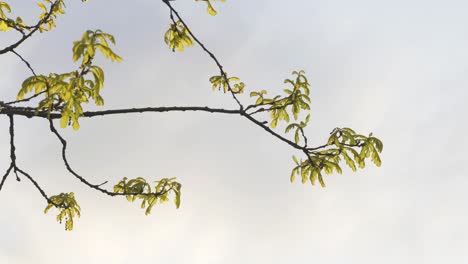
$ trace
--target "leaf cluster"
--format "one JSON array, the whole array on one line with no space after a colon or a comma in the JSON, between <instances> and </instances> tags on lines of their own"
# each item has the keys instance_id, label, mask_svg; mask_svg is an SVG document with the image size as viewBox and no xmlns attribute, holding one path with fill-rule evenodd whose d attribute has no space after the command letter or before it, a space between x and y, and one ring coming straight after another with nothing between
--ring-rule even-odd
<instances>
[{"instance_id":1,"label":"leaf cluster","mask_svg":"<svg viewBox=\"0 0 468 264\"><path fill-rule=\"evenodd\" d=\"M171 23L169 28L166 32L164 36L164 40L165 42L174 53L177 48L177 51L181 52L187 47L193 46L193 40L190 35L187 28L184 25L181 21L177 21L176 23Z\"/></svg>"},{"instance_id":2,"label":"leaf cluster","mask_svg":"<svg viewBox=\"0 0 468 264\"><path fill-rule=\"evenodd\" d=\"M75 41L73 47L73 61L82 60L78 70L71 72L60 74L52 73L47 76L43 75L35 75L28 78L24 81L20 90L17 96L18 101L24 98L28 93L32 92L36 95L43 93L45 98L40 101L36 111L45 111L49 112L59 110L62 115L60 122L62 129L71 123L75 130L79 129L79 123L78 119L82 116L84 111L82 105L92 100L100 107L105 103L100 93L104 85L104 71L98 66L92 64L92 61L96 54L96 51L100 51L105 57L113 61L119 62L123 60L110 48L109 43L115 44L115 40L113 36L98 30L94 31L88 30L83 35L80 41Z\"/></svg>"},{"instance_id":3,"label":"leaf cluster","mask_svg":"<svg viewBox=\"0 0 468 264\"><path fill-rule=\"evenodd\" d=\"M269 112L271 119L270 125L273 129L277 126L278 122L283 121L289 124L290 120L290 115L291 113L296 121L301 110L310 110L310 100L309 96L310 92L309 86L310 86L304 71L300 71L293 71L292 74L297 78L291 79L285 79L284 83L289 84L292 86L283 90L285 93L284 97L279 95L272 98L267 98L264 96L268 93L264 90L257 92L251 92L250 97L257 97L257 98L253 107L268 107L265 111Z\"/></svg>"},{"instance_id":4,"label":"leaf cluster","mask_svg":"<svg viewBox=\"0 0 468 264\"><path fill-rule=\"evenodd\" d=\"M343 172L339 164L343 158L347 165L355 172L359 166L362 170L365 166L365 160L370 159L377 166L381 166L381 161L379 153L383 151L383 145L380 140L372 136L372 132L368 137L358 134L353 130L349 128L335 128L331 134L326 145L322 146L323 150L309 150L305 151L307 158L299 161L294 155L293 159L296 165L292 170L290 179L292 183L295 179L296 175L300 175L303 184L309 179L313 186L318 178L322 187L326 187L322 176L324 171L328 175L335 171L340 174Z\"/></svg>"},{"instance_id":5,"label":"leaf cluster","mask_svg":"<svg viewBox=\"0 0 468 264\"><path fill-rule=\"evenodd\" d=\"M168 197L172 192L174 195L174 203L178 209L180 205L181 189L181 184L175 181L176 178L164 178L156 182L153 190L151 186L144 178L140 177L133 179L128 180L125 176L118 184L114 186L114 193L124 194L129 202L135 202L138 198L141 202L141 208L144 209L146 208L145 214L148 215L150 214L153 207L157 202L162 203L169 201Z\"/></svg>"},{"instance_id":6,"label":"leaf cluster","mask_svg":"<svg viewBox=\"0 0 468 264\"><path fill-rule=\"evenodd\" d=\"M225 94L229 91L229 87L231 87L232 92L235 94L239 94L243 93L245 87L245 83L240 81L240 78L236 77L227 77L227 72L226 74L226 78L222 75L214 76L210 77L209 81L211 82L213 90L217 89L221 91L221 88Z\"/></svg>"},{"instance_id":7,"label":"leaf cluster","mask_svg":"<svg viewBox=\"0 0 468 264\"><path fill-rule=\"evenodd\" d=\"M63 193L50 197L48 203L47 207L44 209L44 213L46 213L53 207L57 208L60 211L56 217L57 221L61 224L64 219L65 221L65 230L69 231L73 230L73 223L74 225L73 219L75 216L80 217L80 213L81 209L77 202L76 203L75 197L73 192L69 193Z\"/></svg>"},{"instance_id":8,"label":"leaf cluster","mask_svg":"<svg viewBox=\"0 0 468 264\"><path fill-rule=\"evenodd\" d=\"M121 62L122 58L113 51L110 47L109 43L114 45L116 44L114 36L110 34L104 32L98 29L94 31L88 30L83 34L81 40L75 41L73 43L73 61L75 62L82 59L80 68L84 68L89 65L94 57L95 57L96 51L100 51L102 55L106 58L116 62Z\"/></svg>"}]
</instances>

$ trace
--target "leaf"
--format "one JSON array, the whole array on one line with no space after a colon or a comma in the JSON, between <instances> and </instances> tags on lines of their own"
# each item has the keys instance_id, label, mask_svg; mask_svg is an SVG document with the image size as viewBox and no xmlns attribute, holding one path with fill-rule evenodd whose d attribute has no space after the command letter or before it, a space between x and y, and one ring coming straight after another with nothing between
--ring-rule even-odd
<instances>
[{"instance_id":1,"label":"leaf","mask_svg":"<svg viewBox=\"0 0 468 264\"><path fill-rule=\"evenodd\" d=\"M40 2L37 2L37 4L44 13L48 12L48 11L44 4Z\"/></svg>"},{"instance_id":2,"label":"leaf","mask_svg":"<svg viewBox=\"0 0 468 264\"><path fill-rule=\"evenodd\" d=\"M272 120L270 124L271 128L275 128L277 125L278 119L276 118Z\"/></svg>"},{"instance_id":3,"label":"leaf","mask_svg":"<svg viewBox=\"0 0 468 264\"><path fill-rule=\"evenodd\" d=\"M295 179L297 169L295 168L294 168L291 173L290 180L291 183L293 183Z\"/></svg>"},{"instance_id":4,"label":"leaf","mask_svg":"<svg viewBox=\"0 0 468 264\"><path fill-rule=\"evenodd\" d=\"M306 169L302 169L302 168L301 166L302 171L301 169L301 174L302 178L301 180L302 184L306 183L307 181L307 171Z\"/></svg>"},{"instance_id":5,"label":"leaf","mask_svg":"<svg viewBox=\"0 0 468 264\"><path fill-rule=\"evenodd\" d=\"M175 192L175 197L174 202L176 206L176 208L179 208L180 206L181 196L180 189L181 188L177 189L173 192Z\"/></svg>"},{"instance_id":6,"label":"leaf","mask_svg":"<svg viewBox=\"0 0 468 264\"><path fill-rule=\"evenodd\" d=\"M381 166L381 160L377 152L374 152L372 155L372 160L375 165L379 167Z\"/></svg>"},{"instance_id":7,"label":"leaf","mask_svg":"<svg viewBox=\"0 0 468 264\"><path fill-rule=\"evenodd\" d=\"M3 10L6 10L7 13L11 13L11 9L9 5L5 2L0 2L0 18L6 18L6 16Z\"/></svg>"},{"instance_id":8,"label":"leaf","mask_svg":"<svg viewBox=\"0 0 468 264\"><path fill-rule=\"evenodd\" d=\"M122 60L122 58L111 50L111 49L101 44L95 44L95 47L99 49L104 56L112 61L121 62Z\"/></svg>"},{"instance_id":9,"label":"leaf","mask_svg":"<svg viewBox=\"0 0 468 264\"><path fill-rule=\"evenodd\" d=\"M374 164L379 167L381 166L381 160L377 151L374 147L373 145L369 145L369 148L372 153L373 154L369 154L371 155L371 159Z\"/></svg>"},{"instance_id":10,"label":"leaf","mask_svg":"<svg viewBox=\"0 0 468 264\"><path fill-rule=\"evenodd\" d=\"M375 146L377 149L379 153L381 153L383 149L383 145L382 141L377 138L373 137L369 138L374 142Z\"/></svg>"},{"instance_id":11,"label":"leaf","mask_svg":"<svg viewBox=\"0 0 468 264\"><path fill-rule=\"evenodd\" d=\"M296 165L299 165L299 163L295 155L292 156L294 162L295 162Z\"/></svg>"},{"instance_id":12,"label":"leaf","mask_svg":"<svg viewBox=\"0 0 468 264\"><path fill-rule=\"evenodd\" d=\"M319 183L320 183L322 188L325 188L326 186L326 185L324 181L321 173L319 171L318 176Z\"/></svg>"},{"instance_id":13,"label":"leaf","mask_svg":"<svg viewBox=\"0 0 468 264\"><path fill-rule=\"evenodd\" d=\"M306 117L305 122L307 125L310 120L310 115L309 113Z\"/></svg>"},{"instance_id":14,"label":"leaf","mask_svg":"<svg viewBox=\"0 0 468 264\"><path fill-rule=\"evenodd\" d=\"M6 32L10 30L11 29L5 21L0 21L0 31L2 31Z\"/></svg>"},{"instance_id":15,"label":"leaf","mask_svg":"<svg viewBox=\"0 0 468 264\"><path fill-rule=\"evenodd\" d=\"M289 125L285 128L285 133L287 133L292 129L298 125L294 123L293 123Z\"/></svg>"},{"instance_id":16,"label":"leaf","mask_svg":"<svg viewBox=\"0 0 468 264\"><path fill-rule=\"evenodd\" d=\"M310 173L309 179L311 183L311 185L315 185L315 182L317 178L318 174L317 170L313 169Z\"/></svg>"},{"instance_id":17,"label":"leaf","mask_svg":"<svg viewBox=\"0 0 468 264\"><path fill-rule=\"evenodd\" d=\"M355 172L357 169L355 163L349 156L346 152L347 151L344 151L341 153L346 162L347 165Z\"/></svg>"},{"instance_id":18,"label":"leaf","mask_svg":"<svg viewBox=\"0 0 468 264\"><path fill-rule=\"evenodd\" d=\"M45 209L44 210L45 215L54 205L50 203L49 203Z\"/></svg>"},{"instance_id":19,"label":"leaf","mask_svg":"<svg viewBox=\"0 0 468 264\"><path fill-rule=\"evenodd\" d=\"M67 112L64 112L63 111L62 116L60 120L60 124L61 128L65 128L67 125L69 121L69 116Z\"/></svg>"},{"instance_id":20,"label":"leaf","mask_svg":"<svg viewBox=\"0 0 468 264\"><path fill-rule=\"evenodd\" d=\"M211 1L215 1L217 0L196 0L197 2L199 1L203 1L207 3L207 11L209 14L213 16L217 15L217 12L213 7L211 3ZM225 2L225 0L219 0L217 1L223 2Z\"/></svg>"},{"instance_id":21,"label":"leaf","mask_svg":"<svg viewBox=\"0 0 468 264\"><path fill-rule=\"evenodd\" d=\"M156 203L157 201L157 197L155 195L151 195L149 199L147 200L148 206L145 212L145 215L149 215L150 214L153 207Z\"/></svg>"},{"instance_id":22,"label":"leaf","mask_svg":"<svg viewBox=\"0 0 468 264\"><path fill-rule=\"evenodd\" d=\"M72 123L73 123L72 126L75 131L79 129L80 127L79 123L77 119L74 119Z\"/></svg>"},{"instance_id":23,"label":"leaf","mask_svg":"<svg viewBox=\"0 0 468 264\"><path fill-rule=\"evenodd\" d=\"M207 10L209 14L213 16L217 15L217 13L215 9L214 9L209 1L210 0L206 1L208 5Z\"/></svg>"}]
</instances>

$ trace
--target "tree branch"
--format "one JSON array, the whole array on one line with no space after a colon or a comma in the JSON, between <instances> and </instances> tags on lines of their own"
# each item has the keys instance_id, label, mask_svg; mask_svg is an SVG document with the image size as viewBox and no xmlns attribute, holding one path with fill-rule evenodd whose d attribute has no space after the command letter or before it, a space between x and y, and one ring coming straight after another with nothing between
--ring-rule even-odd
<instances>
[{"instance_id":1,"label":"tree branch","mask_svg":"<svg viewBox=\"0 0 468 264\"><path fill-rule=\"evenodd\" d=\"M234 110L218 108L214 108L197 106L174 106L170 107L149 107L137 108L115 109L99 111L87 111L83 113L83 117L87 117L89 118L99 116L115 115L124 114L134 113L157 112L186 112L190 111L201 112L217 113L228 114L241 114L241 110ZM4 103L0 103L0 115L15 115L24 116L29 118L34 117L57 119L61 118L61 113L55 112L50 113L50 118L47 111L41 111L37 112L35 108L27 107L16 107L10 106Z\"/></svg>"},{"instance_id":2,"label":"tree branch","mask_svg":"<svg viewBox=\"0 0 468 264\"><path fill-rule=\"evenodd\" d=\"M233 110L216 108L202 107L179 107L175 106L173 107L151 107L139 108L119 109L99 111L92 111L84 112L82 117L90 117L113 115L134 113L155 112L176 112L197 111L213 113L232 114L236 114L241 115L279 139L293 147L301 150L305 148L280 135L261 122L241 110ZM49 118L47 112L42 111L36 113L34 109L32 108L10 107L8 106L0 111L0 114L19 115L29 117L34 117ZM50 119L59 119L62 115L59 113L50 113ZM310 150L315 150L319 148L309 149Z\"/></svg>"}]
</instances>

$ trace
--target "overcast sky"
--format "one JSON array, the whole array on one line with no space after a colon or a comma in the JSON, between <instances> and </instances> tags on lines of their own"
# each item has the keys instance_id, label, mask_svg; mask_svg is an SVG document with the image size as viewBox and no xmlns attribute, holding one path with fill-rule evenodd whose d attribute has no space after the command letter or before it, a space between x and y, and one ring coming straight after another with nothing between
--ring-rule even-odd
<instances>
[{"instance_id":1,"label":"overcast sky","mask_svg":"<svg viewBox=\"0 0 468 264\"><path fill-rule=\"evenodd\" d=\"M110 198L83 186L67 172L60 157L60 143L50 132L45 120L16 118L17 164L33 175L50 195L73 191L82 209L82 217L76 221L74 232L67 232L56 222L54 213L42 214L47 203L27 180L17 183L11 175L0 194L0 263L132 263L143 262L208 264L213 263L468 263L468 226L466 150L468 82L468 16L468 2L460 0L428 1L315 0L311 1L229 1L216 5L220 15L212 17L206 13L204 3L177 0L174 4L198 36L218 56L228 73L240 77L247 85L248 91L266 89L274 94L284 88L282 81L295 69L305 69L311 83L311 122L306 133L314 144L323 143L334 127L351 127L361 133L372 132L384 142L383 165L378 169L370 162L365 170L354 173L347 168L342 175L326 176L327 188L288 182L294 150L240 117L198 113L142 114L83 119L78 133L69 128L61 131L69 142L69 158L75 169L95 184L107 180L114 184L124 177L143 177L154 180L164 177L176 177L183 185L181 208L177 210L172 203L157 206L147 218L139 206L118 198ZM106 71L105 108L187 105L235 107L231 97L212 91L208 79L219 71L198 46L173 54L164 43L163 36L170 22L167 8L158 0L114 1L91 0L85 4L67 0L67 14L59 18L57 28L51 32L35 36L17 50L41 73L73 71L77 66L71 60L71 44L87 29L101 29L115 35L118 44L114 50L124 58L124 63L113 64L99 58L96 62ZM31 74L20 60L10 54L0 56L0 98L6 101L15 97L22 81ZM0 124L0 169L9 165L8 118L1 118ZM36 17L39 11L34 1L9 1L16 15ZM18 37L11 32L0 37L0 49ZM251 102L247 96L242 96L244 104Z\"/></svg>"}]
</instances>

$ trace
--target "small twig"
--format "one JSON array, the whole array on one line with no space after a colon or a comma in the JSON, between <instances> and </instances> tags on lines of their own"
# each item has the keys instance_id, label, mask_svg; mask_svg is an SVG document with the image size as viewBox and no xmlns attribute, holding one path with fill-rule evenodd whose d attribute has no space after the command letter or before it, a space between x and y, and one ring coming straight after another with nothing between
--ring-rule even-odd
<instances>
[{"instance_id":1,"label":"small twig","mask_svg":"<svg viewBox=\"0 0 468 264\"><path fill-rule=\"evenodd\" d=\"M284 108L292 104L288 104L284 105L275 107L265 108L260 108L255 111L254 111L248 114L251 115L252 115L263 112L267 112L280 109Z\"/></svg>"},{"instance_id":2,"label":"small twig","mask_svg":"<svg viewBox=\"0 0 468 264\"><path fill-rule=\"evenodd\" d=\"M59 206L57 205L51 200L50 199L45 192L33 178L27 173L19 168L17 168L18 173L19 172L31 181L33 184L38 190L41 194L46 200L49 203L55 204L53 205L57 207Z\"/></svg>"},{"instance_id":3,"label":"small twig","mask_svg":"<svg viewBox=\"0 0 468 264\"><path fill-rule=\"evenodd\" d=\"M308 142L308 140L306 136L305 137L304 129L301 127L299 128L304 141L304 148L307 148Z\"/></svg>"},{"instance_id":4,"label":"small twig","mask_svg":"<svg viewBox=\"0 0 468 264\"><path fill-rule=\"evenodd\" d=\"M24 99L18 100L13 101L5 103L6 105L10 105L24 102L27 102L45 93L45 91L43 91L41 92Z\"/></svg>"},{"instance_id":5,"label":"small twig","mask_svg":"<svg viewBox=\"0 0 468 264\"><path fill-rule=\"evenodd\" d=\"M26 65L30 70L34 76L37 76L34 70L31 66L29 62L22 57L17 51L13 50L11 52L13 53L21 59Z\"/></svg>"},{"instance_id":6,"label":"small twig","mask_svg":"<svg viewBox=\"0 0 468 264\"><path fill-rule=\"evenodd\" d=\"M4 174L0 183L0 191L1 191L4 184L9 174L13 168L12 164L11 163L8 169L7 169L5 174Z\"/></svg>"},{"instance_id":7,"label":"small twig","mask_svg":"<svg viewBox=\"0 0 468 264\"><path fill-rule=\"evenodd\" d=\"M270 105L272 105L278 103L279 103L290 98L290 96L289 96L282 98L282 99L267 103L263 103L251 105L247 106L245 109L246 112L251 109L254 108Z\"/></svg>"},{"instance_id":8,"label":"small twig","mask_svg":"<svg viewBox=\"0 0 468 264\"><path fill-rule=\"evenodd\" d=\"M68 171L77 178L83 183L88 186L103 193L111 196L115 196L115 193L107 191L107 190L100 188L100 185L96 185L92 184L85 179L85 178L81 176L72 169L70 165L66 156L67 142L58 132L55 127L52 119L49 119L49 123L51 132L55 134L61 143L62 145L62 158Z\"/></svg>"},{"instance_id":9,"label":"small twig","mask_svg":"<svg viewBox=\"0 0 468 264\"><path fill-rule=\"evenodd\" d=\"M78 179L84 184L93 189L110 196L116 196L137 195L142 193L130 192L124 192L122 193L112 192L102 188L100 186L104 185L107 181L103 183L95 185L89 182L82 176L73 170L67 158L66 154L67 146L67 142L59 133L56 129L53 123L53 119L49 119L50 129L57 137L61 143L62 145L62 159L68 171ZM147 193L147 195L154 195L159 196L163 194L164 193L158 192L154 193Z\"/></svg>"}]
</instances>

